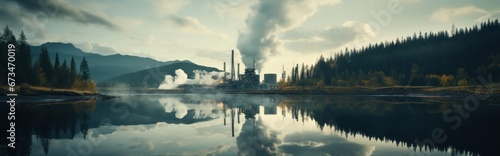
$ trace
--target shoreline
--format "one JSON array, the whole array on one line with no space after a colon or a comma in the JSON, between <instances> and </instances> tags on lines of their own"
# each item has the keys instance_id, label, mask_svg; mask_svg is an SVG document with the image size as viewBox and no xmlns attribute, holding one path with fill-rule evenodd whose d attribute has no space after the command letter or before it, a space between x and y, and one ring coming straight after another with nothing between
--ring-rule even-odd
<instances>
[{"instance_id":1,"label":"shoreline","mask_svg":"<svg viewBox=\"0 0 500 156\"><path fill-rule=\"evenodd\" d=\"M469 95L486 96L489 103L496 103L500 104L500 88L497 83L496 85L486 87L482 86L460 86L446 87L424 86L402 86L380 87L345 87L329 86L321 88L315 87L289 87L280 89L264 90L219 89L198 88L190 89L179 89L167 90L138 88L127 90L114 90L102 88L98 92L80 91L65 89L52 89L32 87L28 89L21 90L17 93L19 98L18 102L25 103L67 102L98 99L105 100L116 98L126 95L139 94L147 95L158 94L251 94L274 95L335 95L358 96L389 96L412 97L438 97L461 100ZM6 96L7 92L4 90L0 99L4 100L8 100L9 96Z\"/></svg>"}]
</instances>

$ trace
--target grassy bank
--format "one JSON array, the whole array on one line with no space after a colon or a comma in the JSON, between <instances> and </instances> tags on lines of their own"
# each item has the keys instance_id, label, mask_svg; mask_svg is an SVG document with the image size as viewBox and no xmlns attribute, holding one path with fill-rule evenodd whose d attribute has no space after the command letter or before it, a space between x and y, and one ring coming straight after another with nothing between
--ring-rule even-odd
<instances>
[{"instance_id":1,"label":"grassy bank","mask_svg":"<svg viewBox=\"0 0 500 156\"><path fill-rule=\"evenodd\" d=\"M450 87L428 86L398 86L376 87L352 87L330 86L319 87L307 86L290 86L276 89L266 90L236 89L223 89L205 88L183 89L164 90L151 88L101 88L99 90L103 92L133 94L184 94L188 93L211 94L219 93L230 94L316 94L339 95L397 95L420 94L447 95L460 93L469 94L500 94L500 84L493 84L487 87L481 86L454 86Z\"/></svg>"},{"instance_id":2,"label":"grassy bank","mask_svg":"<svg viewBox=\"0 0 500 156\"><path fill-rule=\"evenodd\" d=\"M464 93L487 94L500 94L500 84L493 84L487 87L481 86L454 86L450 87L428 86L398 86L376 87L340 87L336 86L314 87L308 87L294 86L279 88L280 89L257 91L258 92L266 93L287 94L347 94L370 95L395 95L418 94L447 94Z\"/></svg>"},{"instance_id":3,"label":"grassy bank","mask_svg":"<svg viewBox=\"0 0 500 156\"><path fill-rule=\"evenodd\" d=\"M84 96L99 95L98 93L89 91L85 91L70 89L57 89L45 87L32 86L28 85L22 85L20 86L16 86L15 88L15 92L13 92L19 94L17 95L34 96L44 96L48 95L53 96ZM7 86L1 86L0 93L4 95L7 94L12 93L8 91L9 87Z\"/></svg>"}]
</instances>

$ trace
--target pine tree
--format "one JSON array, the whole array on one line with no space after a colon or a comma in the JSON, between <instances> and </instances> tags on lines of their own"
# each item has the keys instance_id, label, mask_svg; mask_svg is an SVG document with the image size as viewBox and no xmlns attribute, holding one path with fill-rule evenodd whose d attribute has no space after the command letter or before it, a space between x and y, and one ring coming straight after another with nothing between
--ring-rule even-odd
<instances>
[{"instance_id":1,"label":"pine tree","mask_svg":"<svg viewBox=\"0 0 500 156\"><path fill-rule=\"evenodd\" d=\"M45 86L47 81L45 74L38 60L36 60L33 66L34 74L34 80L33 85L41 86Z\"/></svg>"},{"instance_id":2,"label":"pine tree","mask_svg":"<svg viewBox=\"0 0 500 156\"><path fill-rule=\"evenodd\" d=\"M302 65L300 75L300 81L299 81L301 86L304 86L305 84L305 67L303 63Z\"/></svg>"},{"instance_id":3,"label":"pine tree","mask_svg":"<svg viewBox=\"0 0 500 156\"><path fill-rule=\"evenodd\" d=\"M54 66L53 68L54 74L53 72L52 86L58 88L62 87L61 82L61 81L64 76L64 74L63 74L61 69L60 64L58 53L56 53Z\"/></svg>"},{"instance_id":4,"label":"pine tree","mask_svg":"<svg viewBox=\"0 0 500 156\"><path fill-rule=\"evenodd\" d=\"M81 62L80 67L80 77L83 79L81 80L87 81L85 80L90 80L90 73L89 66L87 62L85 57L84 57Z\"/></svg>"},{"instance_id":5,"label":"pine tree","mask_svg":"<svg viewBox=\"0 0 500 156\"><path fill-rule=\"evenodd\" d=\"M75 80L77 77L76 64L74 60L74 57L71 58L69 73L70 71L69 79L70 77L70 82L68 83L72 84L76 81Z\"/></svg>"},{"instance_id":6,"label":"pine tree","mask_svg":"<svg viewBox=\"0 0 500 156\"><path fill-rule=\"evenodd\" d=\"M296 84L297 86L299 79L299 65L298 63L295 67L295 72L294 70L295 74L294 77L295 75L295 81L293 82L295 86Z\"/></svg>"},{"instance_id":7,"label":"pine tree","mask_svg":"<svg viewBox=\"0 0 500 156\"><path fill-rule=\"evenodd\" d=\"M59 69L60 71L59 76L60 74L59 80L61 84L61 87L64 88L69 88L71 87L71 83L70 76L69 77L70 73L69 68L68 68L66 60L64 60L63 63Z\"/></svg>"},{"instance_id":8,"label":"pine tree","mask_svg":"<svg viewBox=\"0 0 500 156\"><path fill-rule=\"evenodd\" d=\"M60 63L58 53L56 53L54 66L54 70L55 70L60 67Z\"/></svg>"},{"instance_id":9,"label":"pine tree","mask_svg":"<svg viewBox=\"0 0 500 156\"><path fill-rule=\"evenodd\" d=\"M42 70L45 75L45 79L49 82L54 78L53 75L53 69L48 52L47 48L43 46L39 57L39 63Z\"/></svg>"},{"instance_id":10,"label":"pine tree","mask_svg":"<svg viewBox=\"0 0 500 156\"><path fill-rule=\"evenodd\" d=\"M8 57L8 44L13 44L11 43L13 37L15 42L15 38L12 32L7 25L4 29L4 31L0 37L0 50L1 48L0 56L0 60L2 60L2 62L6 61ZM0 84L6 84L7 80L7 63L0 63Z\"/></svg>"},{"instance_id":11,"label":"pine tree","mask_svg":"<svg viewBox=\"0 0 500 156\"><path fill-rule=\"evenodd\" d=\"M32 77L29 75L33 73L31 65L31 51L30 46L27 41L27 39L23 31L22 31L20 35L19 42L19 46L17 47L18 51L16 55L16 83L22 84L20 83L29 83L33 82Z\"/></svg>"}]
</instances>

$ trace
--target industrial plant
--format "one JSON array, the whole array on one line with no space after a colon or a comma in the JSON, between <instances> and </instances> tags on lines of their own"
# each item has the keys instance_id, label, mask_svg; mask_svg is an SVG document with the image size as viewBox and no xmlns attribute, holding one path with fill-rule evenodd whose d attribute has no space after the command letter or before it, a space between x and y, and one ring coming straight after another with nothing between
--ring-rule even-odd
<instances>
[{"instance_id":1,"label":"industrial plant","mask_svg":"<svg viewBox=\"0 0 500 156\"><path fill-rule=\"evenodd\" d=\"M264 80L262 84L260 80L260 75L256 71L255 63L255 59L252 67L247 67L241 75L240 70L240 63L237 63L237 68L235 68L234 55L234 50L231 50L231 70L228 72L226 69L226 62L224 62L223 72L225 73L224 75L223 82L217 86L217 88L232 89L274 89L277 85L277 74L270 73L268 74L264 74Z\"/></svg>"},{"instance_id":2,"label":"industrial plant","mask_svg":"<svg viewBox=\"0 0 500 156\"><path fill-rule=\"evenodd\" d=\"M231 59L230 68L229 72L226 68L226 62L223 63L223 71L219 71L224 73L222 77L211 77L218 80L216 85L192 84L181 84L176 88L183 89L203 89L201 88L208 89L227 89L250 90L261 90L259 89L266 90L273 89L277 87L277 74L273 73L268 73L264 74L264 79L261 84L260 76L256 70L255 63L255 59L254 59L252 67L248 67L244 69L244 73L240 73L240 63L235 63L234 54L234 49L231 52ZM285 74L283 70L282 77L284 80Z\"/></svg>"}]
</instances>

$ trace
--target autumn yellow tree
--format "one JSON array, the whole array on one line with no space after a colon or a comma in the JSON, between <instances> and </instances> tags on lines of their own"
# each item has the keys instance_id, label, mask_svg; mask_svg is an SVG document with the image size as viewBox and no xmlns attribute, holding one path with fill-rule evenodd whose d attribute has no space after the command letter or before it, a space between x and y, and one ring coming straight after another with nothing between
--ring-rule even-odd
<instances>
[{"instance_id":1,"label":"autumn yellow tree","mask_svg":"<svg viewBox=\"0 0 500 156\"><path fill-rule=\"evenodd\" d=\"M440 85L443 86L449 86L454 80L454 76L452 75L447 75L443 74L441 77L440 81Z\"/></svg>"}]
</instances>

